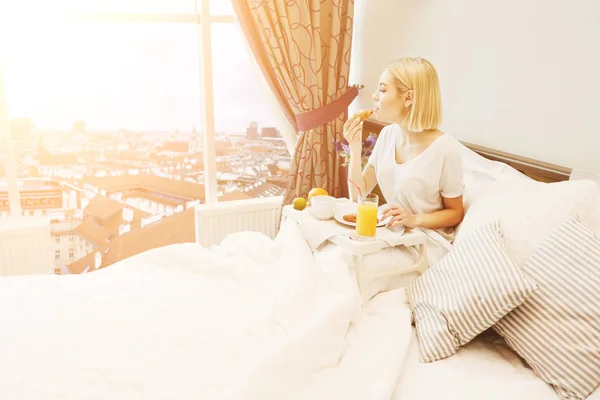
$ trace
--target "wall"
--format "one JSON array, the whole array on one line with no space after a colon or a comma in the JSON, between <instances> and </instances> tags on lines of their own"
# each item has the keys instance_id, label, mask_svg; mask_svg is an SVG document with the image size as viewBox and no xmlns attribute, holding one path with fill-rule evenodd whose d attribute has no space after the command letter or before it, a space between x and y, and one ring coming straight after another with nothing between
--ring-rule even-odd
<instances>
[{"instance_id":1,"label":"wall","mask_svg":"<svg viewBox=\"0 0 600 400\"><path fill-rule=\"evenodd\" d=\"M366 85L352 109L371 107L370 96L376 88L382 68L390 59L403 56L427 57L436 67L441 79L443 104L443 130L465 141L569 167L584 168L600 171L600 11L600 0L506 0L497 2L476 0L449 1L445 0L355 0L355 33L351 82Z\"/></svg>"}]
</instances>

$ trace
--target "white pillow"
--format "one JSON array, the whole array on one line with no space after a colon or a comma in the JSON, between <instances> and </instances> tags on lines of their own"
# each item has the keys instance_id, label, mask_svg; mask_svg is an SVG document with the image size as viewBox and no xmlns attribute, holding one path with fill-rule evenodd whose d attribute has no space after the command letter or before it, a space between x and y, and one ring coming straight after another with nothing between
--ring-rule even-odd
<instances>
[{"instance_id":1,"label":"white pillow","mask_svg":"<svg viewBox=\"0 0 600 400\"><path fill-rule=\"evenodd\" d=\"M600 173L593 172L588 170L574 169L571 174L569 179L570 181L583 180L590 180L595 182L598 186L596 193L596 198L593 205L589 215L586 219L586 224L596 235L600 236Z\"/></svg>"},{"instance_id":2,"label":"white pillow","mask_svg":"<svg viewBox=\"0 0 600 400\"><path fill-rule=\"evenodd\" d=\"M466 213L474 201L482 192L484 188L495 182L532 181L532 179L507 164L500 162L487 159L461 144L465 188L463 195L463 206ZM458 225L457 230L461 227Z\"/></svg>"},{"instance_id":3,"label":"white pillow","mask_svg":"<svg viewBox=\"0 0 600 400\"><path fill-rule=\"evenodd\" d=\"M598 184L600 184L600 174L592 171L581 169L573 169L570 175L569 180L569 181L582 180L591 180L597 183Z\"/></svg>"},{"instance_id":4,"label":"white pillow","mask_svg":"<svg viewBox=\"0 0 600 400\"><path fill-rule=\"evenodd\" d=\"M504 233L506 249L520 267L530 257L534 250L553 229L575 211L586 223L596 197L597 186L594 182L587 180L582 181L551 183L544 183L533 181L496 182L486 186L480 195L475 199L467 212L455 239L455 244L460 243L471 232L486 223L499 219Z\"/></svg>"}]
</instances>

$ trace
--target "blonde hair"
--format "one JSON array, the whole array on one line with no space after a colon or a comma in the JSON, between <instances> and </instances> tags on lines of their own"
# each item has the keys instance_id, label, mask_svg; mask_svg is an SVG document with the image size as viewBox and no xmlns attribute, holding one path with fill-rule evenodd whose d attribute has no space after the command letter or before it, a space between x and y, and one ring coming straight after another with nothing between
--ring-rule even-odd
<instances>
[{"instance_id":1,"label":"blonde hair","mask_svg":"<svg viewBox=\"0 0 600 400\"><path fill-rule=\"evenodd\" d=\"M406 120L406 128L412 131L419 132L426 130L437 129L441 121L442 114L441 103L441 96L437 71L429 61L421 58L411 58L407 57L394 60L387 64L386 67L390 73L394 76L396 85L400 90L402 94L412 89L413 93L413 102L411 106L410 112Z\"/></svg>"}]
</instances>

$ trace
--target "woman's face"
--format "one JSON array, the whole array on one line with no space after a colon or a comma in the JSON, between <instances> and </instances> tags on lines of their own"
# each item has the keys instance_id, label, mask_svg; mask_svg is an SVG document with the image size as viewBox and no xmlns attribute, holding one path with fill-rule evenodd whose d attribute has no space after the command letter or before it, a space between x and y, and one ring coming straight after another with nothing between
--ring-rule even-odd
<instances>
[{"instance_id":1,"label":"woman's face","mask_svg":"<svg viewBox=\"0 0 600 400\"><path fill-rule=\"evenodd\" d=\"M411 96L411 91L402 94L394 82L394 78L386 68L380 78L379 86L372 98L375 103L375 115L378 120L395 123L400 123L405 119L412 101Z\"/></svg>"}]
</instances>

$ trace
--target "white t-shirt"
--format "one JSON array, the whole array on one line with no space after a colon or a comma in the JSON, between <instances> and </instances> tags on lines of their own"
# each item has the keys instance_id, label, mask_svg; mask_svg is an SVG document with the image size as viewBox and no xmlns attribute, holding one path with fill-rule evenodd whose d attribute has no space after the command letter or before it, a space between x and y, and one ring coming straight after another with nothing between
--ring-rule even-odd
<instances>
[{"instance_id":1,"label":"white t-shirt","mask_svg":"<svg viewBox=\"0 0 600 400\"><path fill-rule=\"evenodd\" d=\"M386 126L379 135L368 163L374 167L378 183L382 193L389 205L400 205L413 214L421 214L430 213L444 209L443 197L454 198L462 195L464 190L463 175L463 169L460 144L453 136L446 134L440 136L416 157L402 164L396 163L396 141L401 139L402 132L400 127L395 124ZM454 228L443 228L435 230L424 229L434 241L447 250L454 238Z\"/></svg>"}]
</instances>

